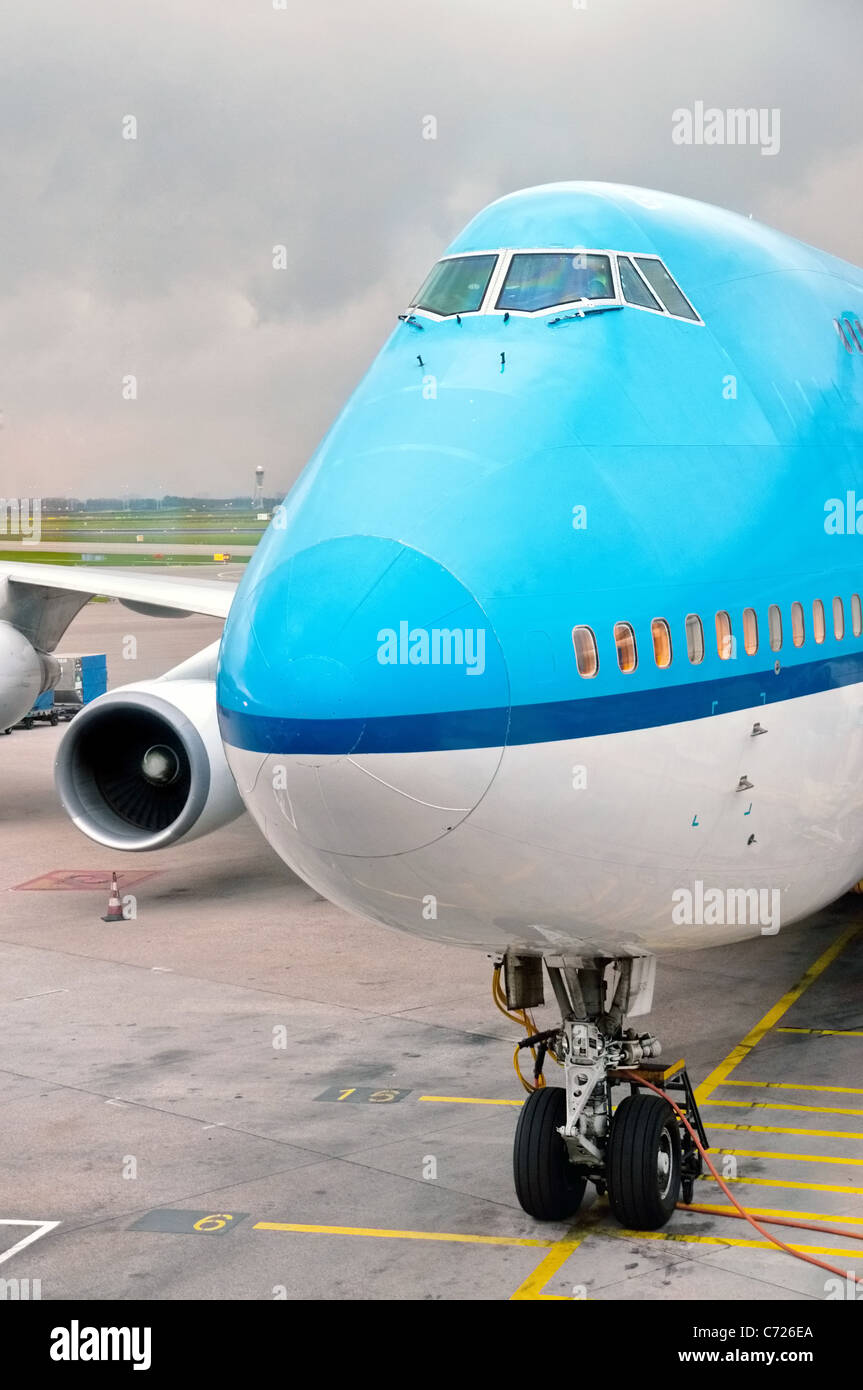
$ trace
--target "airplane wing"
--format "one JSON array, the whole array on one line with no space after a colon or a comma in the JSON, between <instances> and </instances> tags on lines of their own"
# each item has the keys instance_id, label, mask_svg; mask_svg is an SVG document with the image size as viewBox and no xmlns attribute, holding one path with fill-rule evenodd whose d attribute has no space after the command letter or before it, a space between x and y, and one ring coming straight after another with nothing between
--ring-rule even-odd
<instances>
[{"instance_id":1,"label":"airplane wing","mask_svg":"<svg viewBox=\"0 0 863 1390\"><path fill-rule=\"evenodd\" d=\"M41 563L0 562L0 621L4 620L23 633L36 648L42 651L52 651L77 612L95 595L118 599L133 611L152 616L186 616L192 613L226 619L236 588L234 583L217 580L202 580L82 566L58 566Z\"/></svg>"}]
</instances>

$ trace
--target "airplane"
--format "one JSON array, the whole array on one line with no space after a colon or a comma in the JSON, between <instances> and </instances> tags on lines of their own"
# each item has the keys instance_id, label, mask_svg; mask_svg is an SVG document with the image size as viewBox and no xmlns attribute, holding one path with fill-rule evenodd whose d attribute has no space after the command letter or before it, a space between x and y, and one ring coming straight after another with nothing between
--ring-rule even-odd
<instances>
[{"instance_id":1,"label":"airplane","mask_svg":"<svg viewBox=\"0 0 863 1390\"><path fill-rule=\"evenodd\" d=\"M500 1002L520 1021L544 1000L544 968L562 1021L530 1042L536 1063L514 1138L514 1184L523 1209L540 1221L568 1218L593 1182L628 1227L656 1229L691 1191L699 1160L668 1100L637 1085L614 1107L615 1086L658 1062L659 1040L628 1025L650 1013L657 958L681 949L726 946L803 921L863 876L863 608L861 437L863 429L863 270L740 215L667 193L602 183L565 181L505 195L477 214L436 263L269 526L235 594L226 584L11 563L0 569L0 724L12 722L52 680L52 650L91 594L111 595L141 613L187 611L226 618L222 640L159 678L111 690L78 713L60 744L55 779L63 807L86 835L112 849L148 851L205 834L247 809L284 861L323 896L354 913L423 938L492 954ZM564 1086L542 1085L546 1055L563 1064Z\"/></svg>"}]
</instances>

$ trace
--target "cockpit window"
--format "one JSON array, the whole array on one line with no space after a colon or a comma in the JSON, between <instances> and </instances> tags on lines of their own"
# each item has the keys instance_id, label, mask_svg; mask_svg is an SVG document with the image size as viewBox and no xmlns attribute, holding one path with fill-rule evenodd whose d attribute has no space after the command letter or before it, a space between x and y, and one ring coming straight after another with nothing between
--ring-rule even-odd
<instances>
[{"instance_id":1,"label":"cockpit window","mask_svg":"<svg viewBox=\"0 0 863 1390\"><path fill-rule=\"evenodd\" d=\"M412 302L414 306L442 316L475 312L480 309L497 257L495 253L448 258L437 263L430 273Z\"/></svg>"},{"instance_id":2,"label":"cockpit window","mask_svg":"<svg viewBox=\"0 0 863 1390\"><path fill-rule=\"evenodd\" d=\"M411 313L399 316L411 323L413 311L440 318L479 314L536 315L559 309L565 312L554 319L549 312L549 324L628 306L701 325L703 321L657 254L633 251L589 250L582 247L564 248L500 249L447 256L435 265L410 305Z\"/></svg>"},{"instance_id":3,"label":"cockpit window","mask_svg":"<svg viewBox=\"0 0 863 1390\"><path fill-rule=\"evenodd\" d=\"M512 256L496 308L514 311L532 312L582 300L611 299L615 297L610 256L597 254L568 251L517 253Z\"/></svg>"},{"instance_id":4,"label":"cockpit window","mask_svg":"<svg viewBox=\"0 0 863 1390\"><path fill-rule=\"evenodd\" d=\"M657 312L662 313L661 306L645 282L634 267L629 257L619 255L618 260L621 284L624 300L628 303Z\"/></svg>"},{"instance_id":5,"label":"cockpit window","mask_svg":"<svg viewBox=\"0 0 863 1390\"><path fill-rule=\"evenodd\" d=\"M699 317L660 260L647 257L635 257L636 264L671 315L697 321Z\"/></svg>"}]
</instances>

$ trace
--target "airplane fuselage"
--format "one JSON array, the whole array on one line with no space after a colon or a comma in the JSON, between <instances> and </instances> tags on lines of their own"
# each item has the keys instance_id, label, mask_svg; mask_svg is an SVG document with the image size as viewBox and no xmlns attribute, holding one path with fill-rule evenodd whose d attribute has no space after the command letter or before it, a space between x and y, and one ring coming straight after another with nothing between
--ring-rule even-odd
<instances>
[{"instance_id":1,"label":"airplane fuselage","mask_svg":"<svg viewBox=\"0 0 863 1390\"><path fill-rule=\"evenodd\" d=\"M411 306L312 459L261 543L236 596L223 639L218 684L221 729L231 767L249 810L280 855L322 894L356 912L422 936L489 950L554 950L611 956L714 945L786 926L837 897L863 875L863 543L856 529L856 494L863 498L863 271L738 216L671 196L605 185L565 184L524 191L489 206L451 245L448 257L496 256L480 309L445 315ZM509 252L584 254L614 265L612 293L528 313L503 310ZM625 300L620 257L648 276L657 257L696 312L687 317Z\"/></svg>"}]
</instances>

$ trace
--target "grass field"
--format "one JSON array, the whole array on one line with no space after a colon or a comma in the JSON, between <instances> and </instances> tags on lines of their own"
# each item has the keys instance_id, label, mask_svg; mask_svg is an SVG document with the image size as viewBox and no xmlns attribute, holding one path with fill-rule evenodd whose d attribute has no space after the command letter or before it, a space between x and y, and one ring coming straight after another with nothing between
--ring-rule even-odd
<instances>
[{"instance_id":1,"label":"grass field","mask_svg":"<svg viewBox=\"0 0 863 1390\"><path fill-rule=\"evenodd\" d=\"M42 512L41 523L43 541L101 538L123 540L142 534L147 541L173 540L178 543L232 538L235 543L254 544L263 532L268 522L257 520L256 514L248 508L231 508L205 512L174 509L135 511L81 512L60 515Z\"/></svg>"},{"instance_id":2,"label":"grass field","mask_svg":"<svg viewBox=\"0 0 863 1390\"><path fill-rule=\"evenodd\" d=\"M0 560L26 560L48 564L69 565L100 563L113 567L131 565L178 565L213 564L213 553L231 552L233 546L255 546L269 523L257 519L257 513L248 507L237 506L204 511L184 509L95 511L78 511L71 513L43 513L41 520L41 544L49 547L51 542L82 545L80 551L32 550L16 542L5 546L0 532ZM160 546L159 556L130 550L128 554L107 553L99 560L82 561L82 555L99 555L100 544L128 544L133 548L139 535L144 544ZM194 555L172 554L172 545L206 545L208 554ZM248 557L232 555L232 561L243 564Z\"/></svg>"},{"instance_id":3,"label":"grass field","mask_svg":"<svg viewBox=\"0 0 863 1390\"><path fill-rule=\"evenodd\" d=\"M36 551L23 547L12 550L0 550L0 563L7 561L50 564L68 566L82 565L103 565L107 568L157 566L213 565L212 554L193 555L183 554L173 556L168 548L158 556L145 553L118 554L114 553L104 555L100 560L84 559L84 555L90 556L92 552L85 550L79 553L73 551L67 552ZM248 557L232 555L230 564L246 564ZM214 545L213 552L221 550L220 546ZM225 549L230 553L230 547L226 545Z\"/></svg>"}]
</instances>

